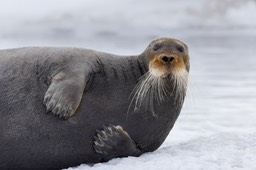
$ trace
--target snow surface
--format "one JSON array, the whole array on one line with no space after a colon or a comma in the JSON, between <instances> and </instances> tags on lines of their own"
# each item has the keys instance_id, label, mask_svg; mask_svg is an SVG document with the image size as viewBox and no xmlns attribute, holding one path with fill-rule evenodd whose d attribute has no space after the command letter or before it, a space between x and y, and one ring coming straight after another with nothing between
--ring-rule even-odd
<instances>
[{"instance_id":1,"label":"snow surface","mask_svg":"<svg viewBox=\"0 0 256 170\"><path fill-rule=\"evenodd\" d=\"M187 100L180 116L173 129L162 146L154 152L144 154L138 158L132 157L115 159L105 163L100 163L93 166L84 165L68 169L83 170L135 169L140 170L168 170L172 169L187 170L210 169L214 170L245 169L252 170L256 169L256 83L256 56L255 52L256 44L256 0L195 0L191 1L179 0L156 0L128 0L124 1L116 0L103 1L99 0L46 0L42 1L36 0L11 0L1 1L0 10L0 49L24 46L75 46L86 47L121 54L137 54L143 51L147 45L152 39L163 36L179 38L186 42L190 48L191 66L191 77Z\"/></svg>"}]
</instances>

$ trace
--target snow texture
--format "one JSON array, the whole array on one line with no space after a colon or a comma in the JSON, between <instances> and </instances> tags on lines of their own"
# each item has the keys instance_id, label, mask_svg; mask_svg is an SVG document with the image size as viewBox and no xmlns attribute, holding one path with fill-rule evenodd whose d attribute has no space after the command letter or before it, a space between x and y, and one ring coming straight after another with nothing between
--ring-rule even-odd
<instances>
[{"instance_id":1,"label":"snow texture","mask_svg":"<svg viewBox=\"0 0 256 170\"><path fill-rule=\"evenodd\" d=\"M85 47L124 55L141 53L152 39L165 36L179 38L186 42L190 48L191 66L191 74L188 95L182 113L168 137L162 146L154 152L144 154L138 158L132 157L114 159L106 163L100 163L93 166L83 165L68 169L81 170L124 170L129 169L146 170L196 170L200 169L209 170L247 169L252 170L256 169L256 91L256 57L255 53L256 43L256 0L195 0L191 1L179 0L156 0L128 0L124 1L116 0L103 1L99 0L46 0L42 1L34 0L10 0L1 2L0 11L0 49L24 46L68 46Z\"/></svg>"}]
</instances>

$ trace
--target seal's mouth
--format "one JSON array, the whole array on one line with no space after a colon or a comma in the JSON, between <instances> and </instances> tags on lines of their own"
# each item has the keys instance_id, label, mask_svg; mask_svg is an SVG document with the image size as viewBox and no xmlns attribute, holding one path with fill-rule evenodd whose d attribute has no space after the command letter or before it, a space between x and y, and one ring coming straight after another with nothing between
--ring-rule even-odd
<instances>
[{"instance_id":1,"label":"seal's mouth","mask_svg":"<svg viewBox=\"0 0 256 170\"><path fill-rule=\"evenodd\" d=\"M162 53L164 54L157 55L150 61L149 66L149 71L156 77L162 77L162 78L166 77L170 75L175 75L180 74L180 72L186 71L186 66L184 61L182 57L175 54L166 54Z\"/></svg>"}]
</instances>

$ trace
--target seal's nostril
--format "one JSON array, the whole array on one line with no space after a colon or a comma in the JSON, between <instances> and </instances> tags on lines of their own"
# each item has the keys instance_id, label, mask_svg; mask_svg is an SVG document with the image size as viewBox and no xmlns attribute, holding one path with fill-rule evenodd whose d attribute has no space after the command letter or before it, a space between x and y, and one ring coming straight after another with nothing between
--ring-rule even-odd
<instances>
[{"instance_id":1,"label":"seal's nostril","mask_svg":"<svg viewBox=\"0 0 256 170\"><path fill-rule=\"evenodd\" d=\"M166 56L164 56L161 58L163 62L167 63L169 60L170 59Z\"/></svg>"},{"instance_id":2,"label":"seal's nostril","mask_svg":"<svg viewBox=\"0 0 256 170\"><path fill-rule=\"evenodd\" d=\"M169 62L171 62L176 58L173 57L169 57Z\"/></svg>"},{"instance_id":3,"label":"seal's nostril","mask_svg":"<svg viewBox=\"0 0 256 170\"><path fill-rule=\"evenodd\" d=\"M164 56L160 58L162 59L161 60L165 63L168 63L173 61L175 58L171 56L170 57Z\"/></svg>"}]
</instances>

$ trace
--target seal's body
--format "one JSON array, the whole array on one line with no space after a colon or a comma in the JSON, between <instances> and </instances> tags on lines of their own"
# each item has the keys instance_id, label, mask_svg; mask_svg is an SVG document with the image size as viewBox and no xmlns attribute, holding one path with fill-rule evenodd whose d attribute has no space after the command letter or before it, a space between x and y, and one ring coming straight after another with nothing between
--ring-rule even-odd
<instances>
[{"instance_id":1,"label":"seal's body","mask_svg":"<svg viewBox=\"0 0 256 170\"><path fill-rule=\"evenodd\" d=\"M187 73L189 69L189 59L186 45L176 39L156 39L140 56L119 56L86 49L70 48L41 48L37 47L6 50L0 51L0 159L0 169L58 169L78 165L82 163L95 163L109 160L115 157L132 156L138 156L145 152L156 150L164 141L174 124L181 110L186 89L186 84L179 90L176 77L175 70L182 70ZM155 88L151 89L149 72L153 79L161 79L158 84L158 88L165 90L159 91ZM153 45L157 44L165 44L158 48ZM178 52L180 47L182 52Z\"/></svg>"}]
</instances>

